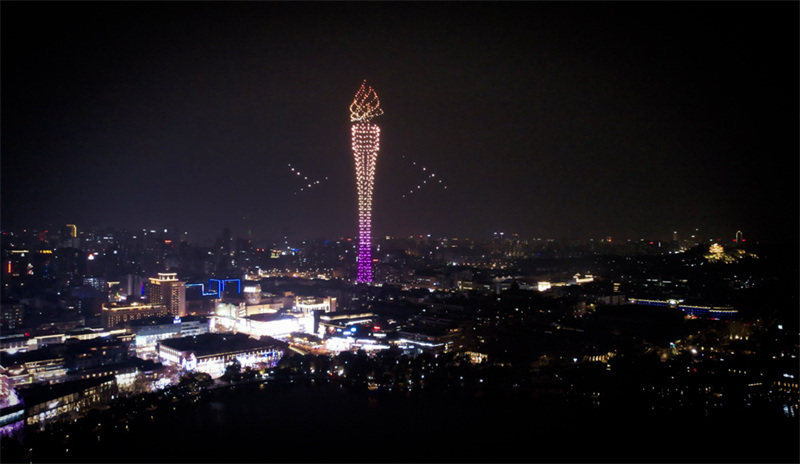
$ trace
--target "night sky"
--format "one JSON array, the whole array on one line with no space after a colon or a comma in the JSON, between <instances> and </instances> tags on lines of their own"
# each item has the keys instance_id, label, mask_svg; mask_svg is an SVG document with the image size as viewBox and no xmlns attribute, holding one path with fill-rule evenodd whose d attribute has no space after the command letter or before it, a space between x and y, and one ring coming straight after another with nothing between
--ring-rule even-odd
<instances>
[{"instance_id":1,"label":"night sky","mask_svg":"<svg viewBox=\"0 0 800 464\"><path fill-rule=\"evenodd\" d=\"M220 236L225 227L254 238L289 237L332 238L357 235L356 191L348 108L363 79L377 91L385 114L373 120L381 129L373 219L374 236L420 235L486 238L499 231L527 238L669 239L674 229L684 238L698 228L701 235L730 241L738 229L751 241L798 238L798 125L798 2L416 3L1 2L2 25L2 229L74 223L81 230L102 227L186 230L198 243ZM319 183L300 191L303 176Z\"/></svg>"}]
</instances>

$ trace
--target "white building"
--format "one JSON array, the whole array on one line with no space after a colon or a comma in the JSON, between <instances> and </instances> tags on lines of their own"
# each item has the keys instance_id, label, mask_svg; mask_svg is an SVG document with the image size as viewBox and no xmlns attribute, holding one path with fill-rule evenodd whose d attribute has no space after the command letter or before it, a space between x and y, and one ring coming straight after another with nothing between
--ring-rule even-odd
<instances>
[{"instance_id":1,"label":"white building","mask_svg":"<svg viewBox=\"0 0 800 464\"><path fill-rule=\"evenodd\" d=\"M275 345L274 341L256 339L244 334L216 334L210 333L193 337L175 338L161 341L158 345L158 355L162 363L179 367L187 371L205 372L215 378L222 376L227 366L236 361L244 368L248 367L257 368L274 367L283 355L283 351Z\"/></svg>"}]
</instances>

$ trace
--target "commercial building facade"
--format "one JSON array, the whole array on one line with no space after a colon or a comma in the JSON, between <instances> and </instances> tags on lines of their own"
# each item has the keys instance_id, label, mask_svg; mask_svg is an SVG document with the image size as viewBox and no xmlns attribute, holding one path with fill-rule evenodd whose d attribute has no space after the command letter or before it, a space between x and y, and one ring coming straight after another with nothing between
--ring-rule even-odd
<instances>
[{"instance_id":1,"label":"commercial building facade","mask_svg":"<svg viewBox=\"0 0 800 464\"><path fill-rule=\"evenodd\" d=\"M108 403L114 399L118 392L115 376L109 375L104 377L85 379L49 385L34 385L18 392L25 406L25 425L43 427L47 424L61 420L67 420L80 417L92 409Z\"/></svg>"},{"instance_id":2,"label":"commercial building facade","mask_svg":"<svg viewBox=\"0 0 800 464\"><path fill-rule=\"evenodd\" d=\"M158 343L158 356L162 363L179 367L186 371L195 371L207 373L214 378L222 376L227 366L235 361L243 367L274 367L283 355L283 349L272 340L259 340L242 333L236 334L227 333L223 334L208 333L196 336L163 340Z\"/></svg>"},{"instance_id":3,"label":"commercial building facade","mask_svg":"<svg viewBox=\"0 0 800 464\"><path fill-rule=\"evenodd\" d=\"M103 305L101 313L101 319L103 327L107 329L111 329L123 325L127 322L146 318L167 316L171 314L166 306L159 304L143 304L135 303L128 305L117 303L108 303Z\"/></svg>"}]
</instances>

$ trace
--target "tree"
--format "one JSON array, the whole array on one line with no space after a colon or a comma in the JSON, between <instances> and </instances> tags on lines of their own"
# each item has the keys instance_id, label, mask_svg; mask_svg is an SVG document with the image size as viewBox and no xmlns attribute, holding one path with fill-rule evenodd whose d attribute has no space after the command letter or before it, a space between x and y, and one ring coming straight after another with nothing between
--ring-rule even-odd
<instances>
[{"instance_id":1,"label":"tree","mask_svg":"<svg viewBox=\"0 0 800 464\"><path fill-rule=\"evenodd\" d=\"M238 360L234 360L232 363L226 366L224 374L220 377L222 380L230 382L239 379L241 375L241 365Z\"/></svg>"}]
</instances>

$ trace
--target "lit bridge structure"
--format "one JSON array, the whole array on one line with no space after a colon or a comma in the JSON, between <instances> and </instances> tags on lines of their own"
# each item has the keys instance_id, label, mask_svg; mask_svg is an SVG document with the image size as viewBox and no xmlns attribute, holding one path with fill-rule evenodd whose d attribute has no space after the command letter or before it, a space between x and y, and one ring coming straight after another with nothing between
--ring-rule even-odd
<instances>
[{"instance_id":1,"label":"lit bridge structure","mask_svg":"<svg viewBox=\"0 0 800 464\"><path fill-rule=\"evenodd\" d=\"M631 298L627 300L631 304L666 307L675 308L680 310L688 316L695 317L699 317L713 319L724 319L733 317L738 314L738 310L731 307L723 306L708 306L684 304L683 300L669 299L671 300L656 300Z\"/></svg>"}]
</instances>

